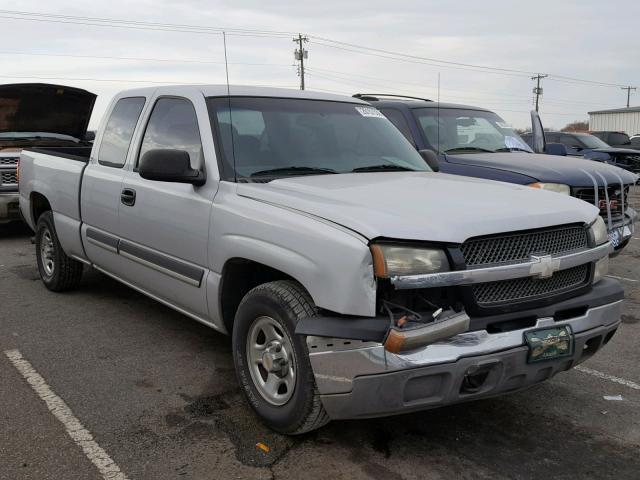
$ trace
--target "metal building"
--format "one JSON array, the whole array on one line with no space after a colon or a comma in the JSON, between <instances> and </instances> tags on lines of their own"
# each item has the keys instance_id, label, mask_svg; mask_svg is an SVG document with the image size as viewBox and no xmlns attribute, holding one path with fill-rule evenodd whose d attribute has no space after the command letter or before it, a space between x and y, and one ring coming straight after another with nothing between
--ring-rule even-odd
<instances>
[{"instance_id":1,"label":"metal building","mask_svg":"<svg viewBox=\"0 0 640 480\"><path fill-rule=\"evenodd\" d=\"M595 111L589 112L589 129L592 131L619 131L627 133L630 136L640 134L640 107L629 107L627 108L614 109Z\"/></svg>"}]
</instances>

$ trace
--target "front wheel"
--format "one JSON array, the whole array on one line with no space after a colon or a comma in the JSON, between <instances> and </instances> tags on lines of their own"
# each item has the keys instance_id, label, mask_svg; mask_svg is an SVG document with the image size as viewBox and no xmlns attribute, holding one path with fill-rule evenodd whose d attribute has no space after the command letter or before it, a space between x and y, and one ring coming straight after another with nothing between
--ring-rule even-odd
<instances>
[{"instance_id":1,"label":"front wheel","mask_svg":"<svg viewBox=\"0 0 640 480\"><path fill-rule=\"evenodd\" d=\"M291 281L275 281L255 287L243 298L235 317L232 340L236 373L252 408L269 427L281 433L300 434L319 428L329 421L318 394L312 369L309 360L305 337L294 334L296 324L301 318L315 315L315 307L309 295L298 283Z\"/></svg>"},{"instance_id":2,"label":"front wheel","mask_svg":"<svg viewBox=\"0 0 640 480\"><path fill-rule=\"evenodd\" d=\"M37 221L35 241L37 262L38 269L42 280L45 286L50 290L58 292L74 289L78 287L83 273L83 264L67 256L61 246L57 236L54 224L52 211L49 211L42 214Z\"/></svg>"}]
</instances>

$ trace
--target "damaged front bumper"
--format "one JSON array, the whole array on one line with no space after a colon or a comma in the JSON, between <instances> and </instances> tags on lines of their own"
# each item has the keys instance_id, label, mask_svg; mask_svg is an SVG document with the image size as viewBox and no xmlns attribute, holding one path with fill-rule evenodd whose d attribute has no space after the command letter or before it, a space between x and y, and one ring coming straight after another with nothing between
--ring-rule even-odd
<instances>
[{"instance_id":1,"label":"damaged front bumper","mask_svg":"<svg viewBox=\"0 0 640 480\"><path fill-rule=\"evenodd\" d=\"M538 317L534 326L491 334L485 329L467 332L406 353L390 353L380 342L308 336L307 341L311 363L324 406L330 417L336 419L374 417L425 409L516 391L545 380L582 362L610 340L619 325L622 305L623 291L618 283L608 279L600 282L587 294L535 312ZM527 363L528 348L524 340L524 332L551 326L570 326L574 336L575 348L570 356L537 363ZM523 312L524 317L533 312Z\"/></svg>"}]
</instances>

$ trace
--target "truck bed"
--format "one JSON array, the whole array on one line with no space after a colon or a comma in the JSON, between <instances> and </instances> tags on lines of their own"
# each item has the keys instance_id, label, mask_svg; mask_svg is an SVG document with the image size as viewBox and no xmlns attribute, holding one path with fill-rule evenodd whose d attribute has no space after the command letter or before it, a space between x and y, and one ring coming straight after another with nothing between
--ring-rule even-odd
<instances>
[{"instance_id":1,"label":"truck bed","mask_svg":"<svg viewBox=\"0 0 640 480\"><path fill-rule=\"evenodd\" d=\"M56 219L56 228L61 241L67 234L75 238L72 243L76 244L79 239L80 214L79 199L82 176L90 155L90 147L51 147L46 149L31 149L22 151L20 158L20 177L19 181L20 201L20 207L24 217L31 228L35 229L32 212L32 199L36 196L40 195L47 199Z\"/></svg>"}]
</instances>

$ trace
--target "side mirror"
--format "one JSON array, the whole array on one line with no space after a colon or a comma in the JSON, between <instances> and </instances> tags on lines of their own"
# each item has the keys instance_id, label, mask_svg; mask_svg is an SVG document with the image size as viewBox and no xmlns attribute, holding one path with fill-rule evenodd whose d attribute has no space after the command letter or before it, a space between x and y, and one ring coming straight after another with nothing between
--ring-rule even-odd
<instances>
[{"instance_id":1,"label":"side mirror","mask_svg":"<svg viewBox=\"0 0 640 480\"><path fill-rule=\"evenodd\" d=\"M564 144L556 143L547 143L546 146L545 153L549 154L550 155L567 156L568 155L568 151L565 145Z\"/></svg>"},{"instance_id":2,"label":"side mirror","mask_svg":"<svg viewBox=\"0 0 640 480\"><path fill-rule=\"evenodd\" d=\"M207 176L199 170L192 169L190 165L190 158L188 152L182 150L164 149L154 149L146 152L139 161L138 172L141 177L150 180L179 183L189 183L198 186L204 185Z\"/></svg>"},{"instance_id":3,"label":"side mirror","mask_svg":"<svg viewBox=\"0 0 640 480\"><path fill-rule=\"evenodd\" d=\"M440 170L439 163L437 155L433 150L428 149L419 150L420 155L434 172L438 172Z\"/></svg>"}]
</instances>

